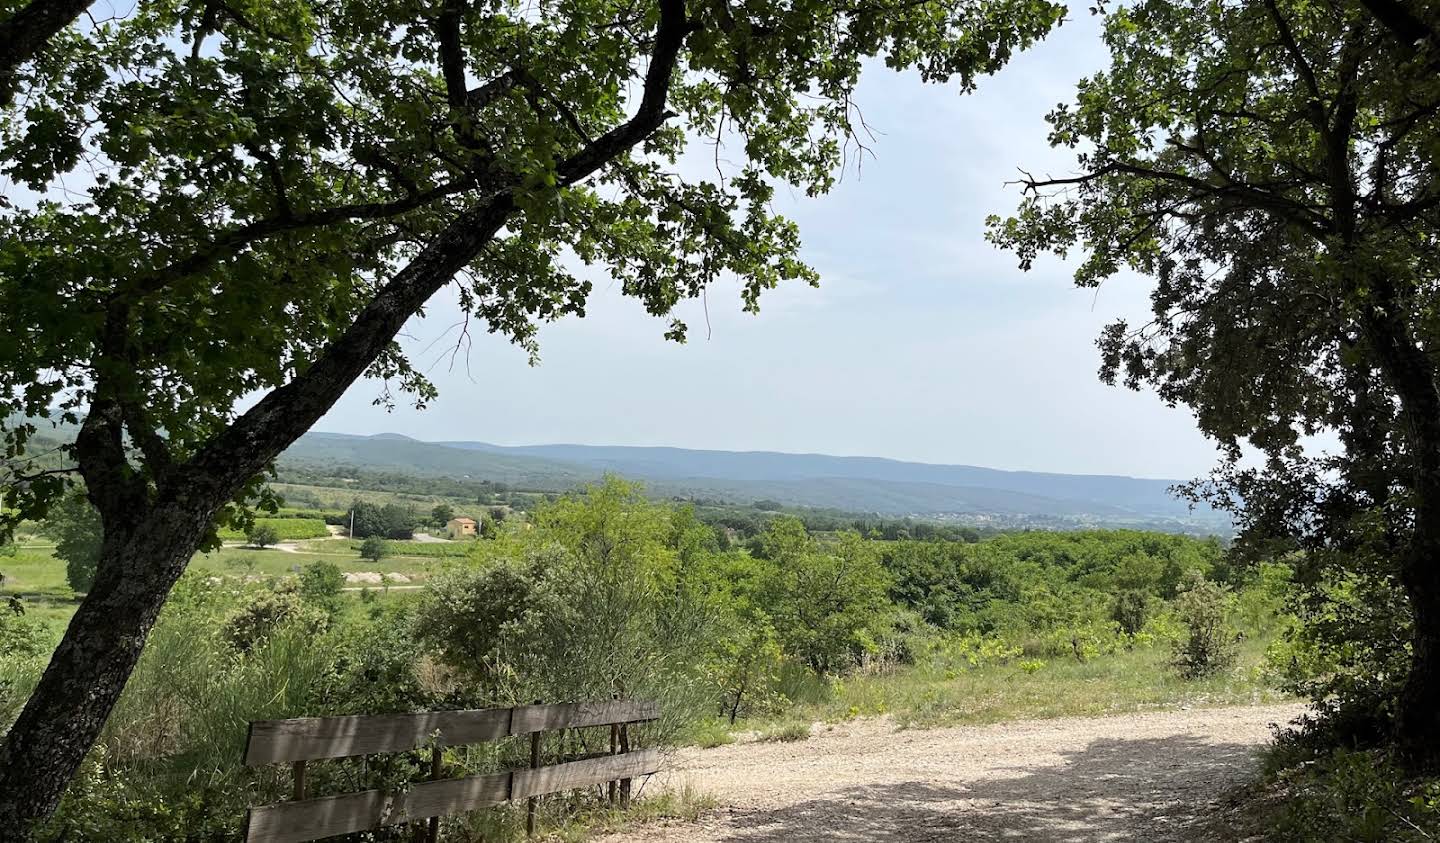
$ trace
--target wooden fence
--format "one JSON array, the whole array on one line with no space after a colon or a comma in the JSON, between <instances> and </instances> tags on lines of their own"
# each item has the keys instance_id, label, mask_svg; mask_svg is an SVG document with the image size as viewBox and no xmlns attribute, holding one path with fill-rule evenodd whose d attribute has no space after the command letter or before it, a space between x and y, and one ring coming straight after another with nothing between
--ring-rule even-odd
<instances>
[{"instance_id":1,"label":"wooden fence","mask_svg":"<svg viewBox=\"0 0 1440 843\"><path fill-rule=\"evenodd\" d=\"M312 718L252 722L243 763L249 766L291 762L294 773L294 801L251 808L247 814L245 839L249 843L290 843L373 829L381 826L429 820L427 839L433 843L438 833L439 818L523 798L528 800L527 831L533 831L536 796L608 782L610 799L624 802L628 802L631 778L659 771L660 758L657 749L630 752L628 724L658 719L658 702L622 700L607 702L529 705L506 709L444 711L409 714ZM432 750L431 780L412 784L401 793L376 790L306 799L306 762L425 748ZM488 742L527 734L531 736L530 768L455 779L442 779L442 750L447 747ZM610 754L540 767L541 734L545 731L610 725Z\"/></svg>"}]
</instances>

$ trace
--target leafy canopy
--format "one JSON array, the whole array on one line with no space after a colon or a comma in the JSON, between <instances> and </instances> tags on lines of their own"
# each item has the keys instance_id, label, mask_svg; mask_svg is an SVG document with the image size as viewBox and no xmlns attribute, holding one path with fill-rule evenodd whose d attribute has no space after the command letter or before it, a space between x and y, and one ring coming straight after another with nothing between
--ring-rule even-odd
<instances>
[{"instance_id":1,"label":"leafy canopy","mask_svg":"<svg viewBox=\"0 0 1440 843\"><path fill-rule=\"evenodd\" d=\"M1028 177L1018 214L991 220L991 237L1029 266L1044 252L1084 251L1074 280L1089 287L1132 271L1153 279L1152 320L1140 326L1116 322L1100 338L1104 380L1155 388L1166 402L1187 404L1228 456L1212 483L1192 487L1241 515L1242 549L1261 556L1295 550L1310 638L1325 679L1308 687L1318 699L1356 703L1373 714L1392 704L1410 654L1436 653L1440 600L1434 558L1440 546L1440 389L1431 355L1440 342L1440 263L1435 252L1440 225L1440 38L1433 4L1283 0L1144 0L1106 15L1110 68L1080 83L1076 101L1051 112L1051 144L1076 149L1081 173L1071 178ZM1411 648L1411 616L1418 607L1431 618L1426 646ZM1306 437L1329 433L1339 441L1327 454L1306 446ZM1416 719L1435 718L1433 701L1414 697ZM1240 462L1246 442L1264 454L1259 468Z\"/></svg>"},{"instance_id":2,"label":"leafy canopy","mask_svg":"<svg viewBox=\"0 0 1440 843\"><path fill-rule=\"evenodd\" d=\"M797 228L769 208L777 184L813 195L827 190L855 144L854 88L868 59L966 89L1058 22L1063 8L1043 0L945 0L895 4L865 0L761 0L745 3L626 0L564 0L536 7L516 0L263 0L235 3L146 0L125 17L62 33L17 78L17 104L0 112L0 173L35 194L0 204L0 428L12 459L41 417L71 421L114 405L137 452L132 471L152 480L202 448L232 421L241 398L280 387L308 370L355 324L382 340L378 355L327 361L346 378L364 371L426 402L435 392L387 334L458 271L457 300L468 318L534 352L537 323L584 312L595 266L658 317L721 279L735 279L745 310L756 310L761 292L789 279L815 284L817 274L800 260ZM38 475L21 485L20 515L40 514L59 487L53 475ZM677 162L687 151L736 162L709 177L682 178ZM686 326L672 318L666 336L683 340Z\"/></svg>"}]
</instances>

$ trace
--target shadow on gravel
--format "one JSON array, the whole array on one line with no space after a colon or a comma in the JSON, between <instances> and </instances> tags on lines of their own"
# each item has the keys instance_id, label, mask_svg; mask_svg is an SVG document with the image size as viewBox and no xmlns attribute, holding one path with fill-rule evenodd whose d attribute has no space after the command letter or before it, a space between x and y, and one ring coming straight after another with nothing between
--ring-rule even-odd
<instances>
[{"instance_id":1,"label":"shadow on gravel","mask_svg":"<svg viewBox=\"0 0 1440 843\"><path fill-rule=\"evenodd\" d=\"M1243 780L1253 766L1255 747L1243 744L1215 744L1182 735L1160 739L1129 740L1099 739L1080 751L1063 754L1063 764L1001 771L1007 777L954 785L913 782L852 788L779 810L736 813L731 819L736 831L725 840L749 843L764 841L960 841L1019 840L1030 841L1193 841L1226 839L1217 830L1211 797L1237 779Z\"/></svg>"}]
</instances>

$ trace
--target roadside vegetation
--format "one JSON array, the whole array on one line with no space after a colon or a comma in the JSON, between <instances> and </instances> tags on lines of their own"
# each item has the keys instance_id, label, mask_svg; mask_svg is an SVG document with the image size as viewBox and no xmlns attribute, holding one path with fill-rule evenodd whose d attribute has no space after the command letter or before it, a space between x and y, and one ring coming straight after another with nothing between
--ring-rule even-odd
<instances>
[{"instance_id":1,"label":"roadside vegetation","mask_svg":"<svg viewBox=\"0 0 1440 843\"><path fill-rule=\"evenodd\" d=\"M438 545L380 539L309 542L335 551L324 555L229 547L199 556L171 600L99 746L44 833L45 839L101 840L235 835L246 805L285 798L289 772L239 766L247 721L291 716L510 705L535 700L604 699L616 694L661 700L664 719L639 731L636 740L652 745L806 740L814 723L888 715L901 728L1281 699L1274 663L1295 620L1282 610L1291 585L1286 565L1234 570L1218 541L1132 531L900 537L897 531L809 530L795 517L768 518L752 532L701 520L693 507L648 501L637 487L616 479L509 518L486 539ZM0 628L0 723L14 716L55 642L61 612L73 598L53 550L39 547L3 559L8 593L25 595L23 615L8 615ZM429 760L416 752L382 768L359 761L316 763L310 774L316 794L419 777ZM561 838L617 822L617 814L591 793L549 800L541 816ZM445 821L446 840L508 840L524 827L510 808ZM446 752L447 770L472 774L524 762L528 746L504 744ZM411 571L426 587L416 590L355 589L344 574L365 570ZM636 809L632 818L697 811L703 800L682 795ZM465 556L399 554L434 546L464 551ZM377 563L359 558L371 542L385 547Z\"/></svg>"}]
</instances>

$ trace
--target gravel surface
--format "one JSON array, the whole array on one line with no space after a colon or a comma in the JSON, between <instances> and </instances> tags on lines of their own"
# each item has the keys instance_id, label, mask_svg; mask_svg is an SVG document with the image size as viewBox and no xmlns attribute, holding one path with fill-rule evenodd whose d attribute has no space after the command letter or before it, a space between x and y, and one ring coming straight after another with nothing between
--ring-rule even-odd
<instances>
[{"instance_id":1,"label":"gravel surface","mask_svg":"<svg viewBox=\"0 0 1440 843\"><path fill-rule=\"evenodd\" d=\"M1298 704L1153 712L1119 716L1020 721L988 726L899 731L886 719L856 720L831 727L816 725L809 741L789 743L739 743L710 750L683 750L667 761L668 770L646 782L645 790L688 787L715 797L720 807L695 824L673 823L647 826L603 838L604 843L742 841L1130 841L1197 841L1234 839L1217 820L1219 796L1253 776L1255 752L1270 738L1270 723L1285 724L1303 711Z\"/></svg>"}]
</instances>

